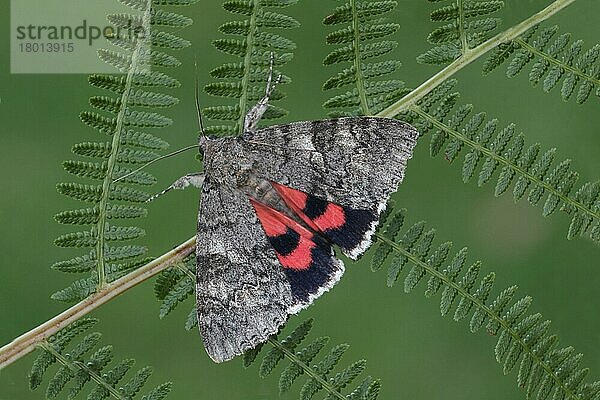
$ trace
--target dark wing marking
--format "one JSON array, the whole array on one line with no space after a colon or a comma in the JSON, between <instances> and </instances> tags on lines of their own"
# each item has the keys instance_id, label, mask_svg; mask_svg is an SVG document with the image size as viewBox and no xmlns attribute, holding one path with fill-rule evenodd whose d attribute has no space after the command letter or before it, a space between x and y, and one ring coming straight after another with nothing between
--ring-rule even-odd
<instances>
[{"instance_id":1,"label":"dark wing marking","mask_svg":"<svg viewBox=\"0 0 600 400\"><path fill-rule=\"evenodd\" d=\"M377 216L370 210L352 208L329 202L312 195L299 191L277 183L273 182L273 186L288 206L309 226L316 231L320 232L332 242L340 247L345 254L355 260L369 245L377 223Z\"/></svg>"},{"instance_id":2,"label":"dark wing marking","mask_svg":"<svg viewBox=\"0 0 600 400\"><path fill-rule=\"evenodd\" d=\"M266 128L254 132L251 138L245 141L245 153L254 157L255 161L253 167L258 176L311 195L318 199L354 210L368 210L375 216L375 221L367 232L375 228L379 215L384 208L391 194L395 192L403 179L407 161L411 158L418 134L410 125L393 119L364 117L356 117L294 123ZM369 246L370 242L365 233L361 245L347 252L350 256L356 257ZM363 215L357 215L355 223L365 223L369 218ZM320 211L315 207L315 213Z\"/></svg>"},{"instance_id":3,"label":"dark wing marking","mask_svg":"<svg viewBox=\"0 0 600 400\"><path fill-rule=\"evenodd\" d=\"M298 303L295 307L299 310L309 305L313 300L332 287L341 277L344 271L343 263L335 257L331 245L318 235L308 230L292 219L280 212L254 199L250 199L268 239L272 245L290 283L293 296Z\"/></svg>"},{"instance_id":4,"label":"dark wing marking","mask_svg":"<svg viewBox=\"0 0 600 400\"><path fill-rule=\"evenodd\" d=\"M277 332L297 303L292 293L289 281L266 236L246 195L233 189L214 185L208 177L204 184L199 215L196 253L197 259L197 282L196 287L198 323L207 353L216 362L226 361L263 342L271 335Z\"/></svg>"}]
</instances>

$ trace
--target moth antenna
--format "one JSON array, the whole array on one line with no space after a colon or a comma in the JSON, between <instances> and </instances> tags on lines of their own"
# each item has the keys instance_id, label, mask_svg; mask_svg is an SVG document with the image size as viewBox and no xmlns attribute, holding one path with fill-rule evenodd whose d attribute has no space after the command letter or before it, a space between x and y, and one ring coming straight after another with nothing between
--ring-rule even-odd
<instances>
[{"instance_id":1,"label":"moth antenna","mask_svg":"<svg viewBox=\"0 0 600 400\"><path fill-rule=\"evenodd\" d=\"M204 128L203 120L201 110L199 97L200 95L199 83L198 74L198 67L196 59L194 62L195 74L195 106L196 106L198 125L204 142L206 140L206 136Z\"/></svg>"},{"instance_id":2,"label":"moth antenna","mask_svg":"<svg viewBox=\"0 0 600 400\"><path fill-rule=\"evenodd\" d=\"M271 51L270 54L269 70L268 74L266 87L265 92L266 96L270 95L271 90L272 80L274 65L274 52Z\"/></svg>"},{"instance_id":3,"label":"moth antenna","mask_svg":"<svg viewBox=\"0 0 600 400\"><path fill-rule=\"evenodd\" d=\"M274 61L274 52L271 51L270 54L269 73L268 71L267 83L265 91L265 94L267 98L271 95L276 85L280 83L282 78L282 74L278 74L276 79L274 83L273 83Z\"/></svg>"},{"instance_id":4,"label":"moth antenna","mask_svg":"<svg viewBox=\"0 0 600 400\"><path fill-rule=\"evenodd\" d=\"M146 163L140 167L118 178L113 180L113 184L120 181L138 172L160 160L168 158L184 152L188 150L199 148L199 144L196 144L188 146L179 149L173 152L156 158Z\"/></svg>"},{"instance_id":5,"label":"moth antenna","mask_svg":"<svg viewBox=\"0 0 600 400\"><path fill-rule=\"evenodd\" d=\"M165 194L173 189L173 188L174 187L170 186L160 192L153 195L145 201L148 203Z\"/></svg>"},{"instance_id":6,"label":"moth antenna","mask_svg":"<svg viewBox=\"0 0 600 400\"><path fill-rule=\"evenodd\" d=\"M193 186L198 188L202 188L204 181L204 173L192 173L184 176L178 179L172 184L168 187L162 191L152 196L145 201L150 202L170 191L174 189L182 190L190 186Z\"/></svg>"}]
</instances>

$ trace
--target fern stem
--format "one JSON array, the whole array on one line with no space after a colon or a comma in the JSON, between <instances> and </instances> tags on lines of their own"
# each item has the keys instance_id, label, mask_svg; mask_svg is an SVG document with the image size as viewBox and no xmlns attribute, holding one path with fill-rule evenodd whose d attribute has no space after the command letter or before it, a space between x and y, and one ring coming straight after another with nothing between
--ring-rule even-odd
<instances>
[{"instance_id":1,"label":"fern stem","mask_svg":"<svg viewBox=\"0 0 600 400\"><path fill-rule=\"evenodd\" d=\"M520 38L513 40L531 53L532 53L552 64L559 66L562 70L568 71L587 81L596 85L600 85L600 80L592 76L587 74L583 71L563 62L560 60L551 56L528 43L524 40Z\"/></svg>"},{"instance_id":2,"label":"fern stem","mask_svg":"<svg viewBox=\"0 0 600 400\"><path fill-rule=\"evenodd\" d=\"M101 290L93 294L84 300L44 323L15 339L0 349L0 370L34 350L37 344L43 342L50 336L109 301L140 283L148 279L190 255L195 251L196 240L194 236L177 247L127 275L108 284Z\"/></svg>"},{"instance_id":3,"label":"fern stem","mask_svg":"<svg viewBox=\"0 0 600 400\"><path fill-rule=\"evenodd\" d=\"M105 244L106 215L109 199L110 201L110 191L113 180L113 174L117 161L119 153L121 141L121 133L123 128L129 101L130 92L132 87L134 75L138 72L138 65L142 48L149 43L148 38L150 34L150 25L152 0L146 0L146 9L142 18L142 23L146 38L138 39L136 46L132 54L131 63L128 70L124 90L121 96L121 105L117 117L111 145L111 153L107 162L107 169L102 188L102 196L98 205L99 215L97 226L97 236L96 251L98 282L98 290L102 289L107 285L104 256Z\"/></svg>"},{"instance_id":4,"label":"fern stem","mask_svg":"<svg viewBox=\"0 0 600 400\"><path fill-rule=\"evenodd\" d=\"M63 365L75 372L77 372L80 370L84 370L90 377L92 379L101 386L105 388L115 399L120 400L128 400L126 397L122 396L120 392L108 383L97 374L89 368L83 363L76 361L70 361L60 353L55 350L53 346L44 341L38 346L50 353Z\"/></svg>"},{"instance_id":5,"label":"fern stem","mask_svg":"<svg viewBox=\"0 0 600 400\"><path fill-rule=\"evenodd\" d=\"M282 352L290 361L296 364L308 375L316 381L326 390L333 396L338 399L343 400L347 398L338 391L325 379L313 369L301 360L291 351L285 347L276 340L269 337L268 342Z\"/></svg>"},{"instance_id":6,"label":"fern stem","mask_svg":"<svg viewBox=\"0 0 600 400\"><path fill-rule=\"evenodd\" d=\"M577 0L556 0L547 7L516 25L497 35L476 47L467 51L457 59L405 96L384 110L377 114L377 116L391 118L408 109L438 86L460 70L499 45L514 40L521 35L534 26L544 21L563 9Z\"/></svg>"},{"instance_id":7,"label":"fern stem","mask_svg":"<svg viewBox=\"0 0 600 400\"><path fill-rule=\"evenodd\" d=\"M246 53L244 59L244 74L241 81L242 87L242 92L239 102L240 110L240 114L238 122L239 128L239 133L243 134L244 127L245 123L246 111L248 101L248 97L252 56L254 36L256 28L256 17L259 6L258 0L252 0L252 13L250 17L250 24L248 34L246 38Z\"/></svg>"},{"instance_id":8,"label":"fern stem","mask_svg":"<svg viewBox=\"0 0 600 400\"><path fill-rule=\"evenodd\" d=\"M439 271L432 267L426 262L422 261L418 255L412 253L397 243L386 237L376 232L376 236L387 243L396 251L424 270L429 274L439 279L446 285L457 291L461 296L466 298L487 314L490 318L494 320L508 332L517 343L530 355L534 362L541 366L545 371L561 388L568 398L579 399L579 396L570 389L565 382L564 382L555 375L552 368L529 347L521 336L500 316L484 303L468 291L463 288L460 284L449 278L443 271Z\"/></svg>"},{"instance_id":9,"label":"fern stem","mask_svg":"<svg viewBox=\"0 0 600 400\"><path fill-rule=\"evenodd\" d=\"M173 266L186 275L191 281L195 283L196 281L196 276L190 270L180 263L177 263Z\"/></svg>"},{"instance_id":10,"label":"fern stem","mask_svg":"<svg viewBox=\"0 0 600 400\"><path fill-rule=\"evenodd\" d=\"M353 46L354 54L354 64L357 90L359 95L360 103L364 115L370 115L370 110L368 105L364 78L363 78L361 57L360 48L360 22L358 17L358 13L356 5L356 0L350 0L350 4L352 9L352 28L354 32Z\"/></svg>"},{"instance_id":11,"label":"fern stem","mask_svg":"<svg viewBox=\"0 0 600 400\"><path fill-rule=\"evenodd\" d=\"M90 377L93 380L98 384L106 389L115 399L120 400L128 400L131 398L122 396L121 393L96 373L89 368L83 363L79 362L75 362L75 365L85 371Z\"/></svg>"},{"instance_id":12,"label":"fern stem","mask_svg":"<svg viewBox=\"0 0 600 400\"><path fill-rule=\"evenodd\" d=\"M456 130L453 129L429 114L423 111L417 106L412 106L411 110L415 112L423 118L429 121L435 126L461 142L495 160L499 163L510 168L518 174L524 176L531 182L541 186L547 191L560 198L564 203L572 205L580 211L585 213L595 219L600 219L600 211L597 211L566 195L549 184L543 179L537 177L501 155L496 153L475 141L468 138Z\"/></svg>"},{"instance_id":13,"label":"fern stem","mask_svg":"<svg viewBox=\"0 0 600 400\"><path fill-rule=\"evenodd\" d=\"M78 372L78 368L73 364L68 361L60 352L56 351L54 347L47 342L45 341L44 341L36 345L40 348L50 353L62 364L67 367L72 371L74 372Z\"/></svg>"},{"instance_id":14,"label":"fern stem","mask_svg":"<svg viewBox=\"0 0 600 400\"><path fill-rule=\"evenodd\" d=\"M461 47L462 51L460 52L464 55L468 50L466 35L465 26L464 27L465 20L463 0L457 0L457 5L459 13L458 16L458 28L460 37Z\"/></svg>"}]
</instances>

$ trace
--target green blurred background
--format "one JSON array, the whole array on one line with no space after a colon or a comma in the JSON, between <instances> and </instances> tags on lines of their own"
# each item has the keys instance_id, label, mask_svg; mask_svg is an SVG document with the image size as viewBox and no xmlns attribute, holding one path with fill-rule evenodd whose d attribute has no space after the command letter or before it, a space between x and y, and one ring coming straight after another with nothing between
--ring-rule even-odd
<instances>
[{"instance_id":1,"label":"green blurred background","mask_svg":"<svg viewBox=\"0 0 600 400\"><path fill-rule=\"evenodd\" d=\"M0 84L0 169L2 188L0 199L0 344L5 343L68 307L49 299L50 294L72 282L72 277L49 270L51 264L72 254L51 244L56 236L69 230L53 221L52 216L58 211L71 208L75 203L56 194L55 183L71 179L61 168L60 162L71 157L70 148L76 141L95 140L97 136L79 122L78 112L87 108L87 97L98 92L88 86L85 75L11 75L9 59L9 1L2 0ZM524 201L515 205L510 195L494 199L492 186L480 189L473 183L466 185L460 180L460 164L448 166L442 158L429 158L427 136L419 144L395 200L408 210L411 223L425 218L438 232L438 239L454 241L456 248L469 245L471 257L484 260L484 270L497 272L497 288L518 283L521 293L535 297L533 309L550 318L564 345L572 345L585 355L584 364L592 368L591 377L597 380L600 372L598 247L586 239L565 240L569 218L559 212L547 219ZM349 264L344 279L329 293L292 320L294 324L310 316L317 320L312 335L331 335L333 343L348 342L352 347L344 358L347 363L362 357L368 359L368 374L383 379L382 399L489 399L524 398L513 377L504 377L493 355L494 340L485 334L471 335L466 326L440 317L438 302L424 298L422 288L407 296L400 287L386 288L384 272L373 274L365 262ZM183 321L193 303L189 302L163 320L158 319L158 306L149 281L95 311L105 342L113 344L119 357L136 357L139 366L150 364L156 369L151 382L175 381L171 399L267 399L278 398L276 378L259 379L256 366L244 371L239 359L218 366L207 358L197 332L184 331ZM529 86L526 74L509 81L500 69L484 79L480 60L457 74L463 99L506 124L514 121L530 142L538 141L545 147L557 147L560 158L571 158L584 180L598 179L600 100L592 97L584 106L563 102L557 93L546 94ZM330 49L323 42L327 31L320 22L338 2L302 0L285 11L304 25L286 34L299 44L294 61L284 69L294 80L282 105L291 111L285 121L324 118L322 83L336 70L322 67L321 62ZM203 1L184 11L195 19L194 26L180 33L195 44L181 56L185 64L174 73L184 86L175 93L183 102L167 113L176 120L173 126L158 133L169 141L174 149L193 143L197 132L193 100L194 56L198 59L201 82L209 82L208 70L229 59L216 51L209 43L218 36L217 26L236 17L223 11L219 1ZM141 223L147 230L145 242L155 256L163 253L194 234L198 193L192 190L167 196L150 206L150 216ZM427 48L425 38L435 25L429 21L430 3L424 0L402 0L391 18L401 24L395 56L404 63L398 77L414 87L437 71L437 67L417 65L414 57ZM599 40L600 1L580 0L550 20L591 46ZM33 357L27 356L0 372L0 400L43 399L43 390L29 392L26 377ZM162 186L198 167L189 153L152 167ZM507 0L502 14L506 28L548 5L551 1ZM216 104L214 99L202 96L203 104ZM296 398L298 383L291 394L282 398Z\"/></svg>"}]
</instances>

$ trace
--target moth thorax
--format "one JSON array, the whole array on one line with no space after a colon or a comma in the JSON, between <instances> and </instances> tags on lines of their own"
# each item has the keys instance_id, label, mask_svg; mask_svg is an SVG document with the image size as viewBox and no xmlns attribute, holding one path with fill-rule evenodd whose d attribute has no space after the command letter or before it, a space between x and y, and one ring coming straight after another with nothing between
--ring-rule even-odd
<instances>
[{"instance_id":1,"label":"moth thorax","mask_svg":"<svg viewBox=\"0 0 600 400\"><path fill-rule=\"evenodd\" d=\"M285 203L284 201L269 181L255 177L250 177L245 183L242 189L248 196L253 198L270 207L280 211L286 214L292 218L300 222L299 218L293 212Z\"/></svg>"}]
</instances>

